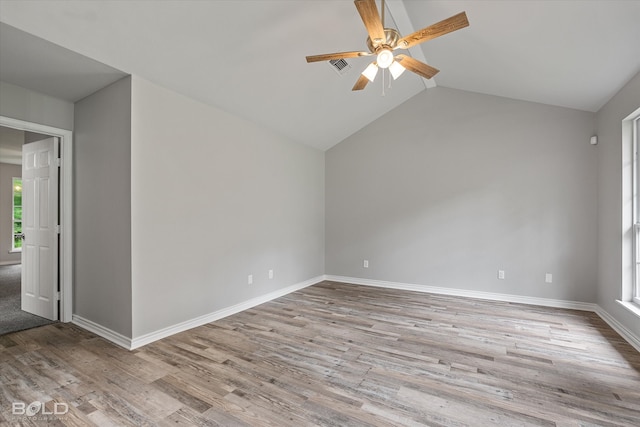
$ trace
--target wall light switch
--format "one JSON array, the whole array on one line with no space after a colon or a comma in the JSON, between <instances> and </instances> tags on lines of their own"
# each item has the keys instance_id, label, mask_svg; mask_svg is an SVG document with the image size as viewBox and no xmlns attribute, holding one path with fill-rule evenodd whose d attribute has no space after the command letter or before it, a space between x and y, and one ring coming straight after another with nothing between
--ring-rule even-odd
<instances>
[{"instance_id":1,"label":"wall light switch","mask_svg":"<svg viewBox=\"0 0 640 427\"><path fill-rule=\"evenodd\" d=\"M498 270L498 279L502 279L501 280L505 279L505 271L503 270Z\"/></svg>"},{"instance_id":2,"label":"wall light switch","mask_svg":"<svg viewBox=\"0 0 640 427\"><path fill-rule=\"evenodd\" d=\"M274 272L271 268L268 272L268 277L269 279L273 279L274 277Z\"/></svg>"},{"instance_id":3,"label":"wall light switch","mask_svg":"<svg viewBox=\"0 0 640 427\"><path fill-rule=\"evenodd\" d=\"M253 284L253 275L248 275L248 283L249 285Z\"/></svg>"},{"instance_id":4,"label":"wall light switch","mask_svg":"<svg viewBox=\"0 0 640 427\"><path fill-rule=\"evenodd\" d=\"M550 273L546 273L545 276L545 282L548 283L552 283L552 274Z\"/></svg>"},{"instance_id":5,"label":"wall light switch","mask_svg":"<svg viewBox=\"0 0 640 427\"><path fill-rule=\"evenodd\" d=\"M368 260L364 260L363 262L363 266L364 268L368 268L369 266L369 262Z\"/></svg>"}]
</instances>

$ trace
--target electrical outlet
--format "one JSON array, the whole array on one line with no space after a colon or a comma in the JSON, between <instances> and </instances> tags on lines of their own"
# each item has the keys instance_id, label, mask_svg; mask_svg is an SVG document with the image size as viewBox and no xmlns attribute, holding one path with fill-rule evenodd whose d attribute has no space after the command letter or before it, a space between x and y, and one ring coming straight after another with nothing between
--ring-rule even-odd
<instances>
[{"instance_id":1,"label":"electrical outlet","mask_svg":"<svg viewBox=\"0 0 640 427\"><path fill-rule=\"evenodd\" d=\"M268 277L269 279L273 279L274 277L274 273L273 269L270 269L268 272Z\"/></svg>"},{"instance_id":2,"label":"electrical outlet","mask_svg":"<svg viewBox=\"0 0 640 427\"><path fill-rule=\"evenodd\" d=\"M253 275L248 275L248 277L247 281L249 285L253 284Z\"/></svg>"},{"instance_id":3,"label":"electrical outlet","mask_svg":"<svg viewBox=\"0 0 640 427\"><path fill-rule=\"evenodd\" d=\"M505 271L503 270L498 270L498 279L502 279L501 280L505 279Z\"/></svg>"},{"instance_id":4,"label":"electrical outlet","mask_svg":"<svg viewBox=\"0 0 640 427\"><path fill-rule=\"evenodd\" d=\"M548 283L552 283L552 274L550 273L546 273L545 276L545 282Z\"/></svg>"},{"instance_id":5,"label":"electrical outlet","mask_svg":"<svg viewBox=\"0 0 640 427\"><path fill-rule=\"evenodd\" d=\"M369 262L368 260L364 260L363 263L363 267L365 268L369 268Z\"/></svg>"}]
</instances>

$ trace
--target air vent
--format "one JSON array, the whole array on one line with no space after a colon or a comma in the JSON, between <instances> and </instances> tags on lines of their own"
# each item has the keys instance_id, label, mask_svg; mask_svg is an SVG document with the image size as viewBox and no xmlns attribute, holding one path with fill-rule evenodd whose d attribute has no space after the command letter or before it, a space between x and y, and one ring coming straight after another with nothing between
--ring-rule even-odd
<instances>
[{"instance_id":1,"label":"air vent","mask_svg":"<svg viewBox=\"0 0 640 427\"><path fill-rule=\"evenodd\" d=\"M347 73L348 73L351 68L351 65L344 59L339 59L337 60L330 60L329 63L331 66L338 74L343 75Z\"/></svg>"}]
</instances>

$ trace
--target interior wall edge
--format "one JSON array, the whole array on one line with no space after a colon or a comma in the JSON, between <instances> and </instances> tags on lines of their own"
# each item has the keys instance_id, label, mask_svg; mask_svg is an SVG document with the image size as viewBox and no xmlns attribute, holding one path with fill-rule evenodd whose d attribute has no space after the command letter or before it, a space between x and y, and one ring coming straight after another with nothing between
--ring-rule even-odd
<instances>
[{"instance_id":1,"label":"interior wall edge","mask_svg":"<svg viewBox=\"0 0 640 427\"><path fill-rule=\"evenodd\" d=\"M72 323L109 341L127 350L131 350L131 339L123 335L95 322L82 317L76 314L73 314Z\"/></svg>"}]
</instances>

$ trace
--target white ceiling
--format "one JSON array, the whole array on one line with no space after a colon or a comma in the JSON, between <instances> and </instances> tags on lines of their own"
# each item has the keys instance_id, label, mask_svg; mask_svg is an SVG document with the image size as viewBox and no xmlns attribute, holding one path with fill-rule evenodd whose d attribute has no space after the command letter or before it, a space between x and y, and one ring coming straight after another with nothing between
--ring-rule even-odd
<instances>
[{"instance_id":1,"label":"white ceiling","mask_svg":"<svg viewBox=\"0 0 640 427\"><path fill-rule=\"evenodd\" d=\"M0 40L0 62L19 56L21 42L19 29L109 66L111 79L120 71L138 76L280 132L296 141L325 150L428 87L424 80L407 72L383 95L379 77L362 92L350 91L360 72L370 62L366 57L349 60L353 68L341 77L326 63L307 64L304 56L347 50L365 50L366 31L351 0L212 0L118 1L0 0L0 21L6 23L1 37L8 31L15 40ZM415 47L409 54L441 70L434 80L437 85L595 112L640 70L640 1L517 0L463 0L459 1L387 0L387 26L395 27L404 35L465 10L471 26ZM58 54L58 48L48 43L22 55L9 74L4 64L0 65L0 79L69 100L79 95L57 94L75 89L55 82L65 71L60 69L50 77L24 78L23 63L33 68L40 49ZM82 74L93 66L75 64L76 59L67 61Z\"/></svg>"},{"instance_id":2,"label":"white ceiling","mask_svg":"<svg viewBox=\"0 0 640 427\"><path fill-rule=\"evenodd\" d=\"M124 77L125 73L64 48L0 22L0 80L71 102L75 102L96 91ZM0 17L2 17L3 3L0 2Z\"/></svg>"}]
</instances>

